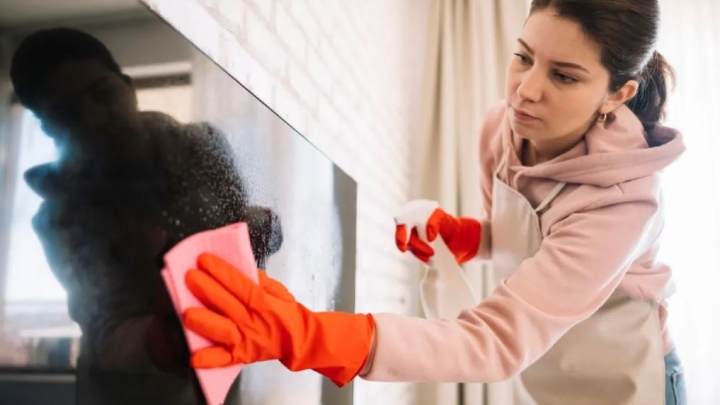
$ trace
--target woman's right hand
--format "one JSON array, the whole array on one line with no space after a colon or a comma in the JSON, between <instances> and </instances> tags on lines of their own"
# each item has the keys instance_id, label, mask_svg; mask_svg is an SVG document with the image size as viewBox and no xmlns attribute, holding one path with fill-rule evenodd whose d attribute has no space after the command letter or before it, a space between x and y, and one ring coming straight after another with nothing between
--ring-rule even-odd
<instances>
[{"instance_id":1,"label":"woman's right hand","mask_svg":"<svg viewBox=\"0 0 720 405\"><path fill-rule=\"evenodd\" d=\"M205 253L199 256L197 269L189 270L185 277L185 284L189 290L205 307L188 308L183 314L183 324L189 329L216 344L194 351L191 357L191 364L196 368L215 368L238 364L248 364L270 360L278 360L292 372L311 369L327 377L340 387L348 383L362 371L370 356L375 334L375 322L372 315L330 311L312 311L300 304L285 286L262 271L258 271L259 283L255 284L238 269L218 256Z\"/></svg>"},{"instance_id":2,"label":"woman's right hand","mask_svg":"<svg viewBox=\"0 0 720 405\"><path fill-rule=\"evenodd\" d=\"M463 217L457 218L440 209L436 209L425 224L428 241L433 242L439 234L460 265L476 257L480 245L482 228L480 223L477 219ZM402 224L398 224L396 228L396 244L399 250L403 252L409 251L420 260L427 263L434 254L434 250L419 237L417 228L413 227L408 238L408 228Z\"/></svg>"}]
</instances>

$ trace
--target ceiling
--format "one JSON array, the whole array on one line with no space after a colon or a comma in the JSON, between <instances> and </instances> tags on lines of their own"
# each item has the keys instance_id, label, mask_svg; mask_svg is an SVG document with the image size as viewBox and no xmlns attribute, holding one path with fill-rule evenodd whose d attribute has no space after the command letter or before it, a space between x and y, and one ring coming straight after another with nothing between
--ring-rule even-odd
<instances>
[{"instance_id":1,"label":"ceiling","mask_svg":"<svg viewBox=\"0 0 720 405\"><path fill-rule=\"evenodd\" d=\"M25 25L40 24L57 20L78 19L98 17L121 14L127 14L146 11L145 7L137 0L0 0L0 26L5 28Z\"/></svg>"}]
</instances>

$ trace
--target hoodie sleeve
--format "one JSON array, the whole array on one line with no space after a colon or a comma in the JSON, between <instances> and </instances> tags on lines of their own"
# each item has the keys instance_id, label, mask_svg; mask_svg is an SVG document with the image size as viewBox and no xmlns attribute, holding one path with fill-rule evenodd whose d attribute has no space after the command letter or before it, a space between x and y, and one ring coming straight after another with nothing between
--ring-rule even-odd
<instances>
[{"instance_id":1,"label":"hoodie sleeve","mask_svg":"<svg viewBox=\"0 0 720 405\"><path fill-rule=\"evenodd\" d=\"M369 372L362 378L375 381L492 382L505 380L519 373L537 360L568 330L597 311L609 297L645 244L647 226L652 223L658 209L656 199L633 197L616 189L614 195L602 203L570 215L555 225L536 254L523 262L515 274L501 283L491 296L474 308L466 310L455 320L427 320L390 314L376 314L376 345Z\"/></svg>"}]
</instances>

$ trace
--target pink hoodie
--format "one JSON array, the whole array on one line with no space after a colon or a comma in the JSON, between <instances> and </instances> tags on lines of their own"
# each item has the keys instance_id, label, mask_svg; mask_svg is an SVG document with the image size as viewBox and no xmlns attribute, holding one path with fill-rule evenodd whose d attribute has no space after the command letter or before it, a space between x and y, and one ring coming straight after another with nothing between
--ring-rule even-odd
<instances>
[{"instance_id":1,"label":"pink hoodie","mask_svg":"<svg viewBox=\"0 0 720 405\"><path fill-rule=\"evenodd\" d=\"M575 147L552 160L532 167L524 167L518 158L522 140L514 136L505 117L505 107L503 103L486 113L481 130L482 193L487 214L492 210L492 176L504 153L509 153L508 163L500 174L502 180L521 193L536 207L559 181L569 183L541 216L541 226L544 238L541 248L535 256L523 262L515 274L501 282L492 295L454 320L428 320L391 314L377 314L374 349L362 376L366 380L383 381L491 382L505 380L519 373L536 361L571 327L592 315L617 288L636 299L656 300L664 305L671 269L655 261L663 218L658 172L675 160L684 150L682 136L672 129L658 125L653 134L654 147L649 147L641 123L628 107L622 106L603 123L597 123ZM479 255L486 260L492 256L489 216L483 220L483 240ZM665 327L666 311L662 304L659 315L666 352L672 345Z\"/></svg>"}]
</instances>

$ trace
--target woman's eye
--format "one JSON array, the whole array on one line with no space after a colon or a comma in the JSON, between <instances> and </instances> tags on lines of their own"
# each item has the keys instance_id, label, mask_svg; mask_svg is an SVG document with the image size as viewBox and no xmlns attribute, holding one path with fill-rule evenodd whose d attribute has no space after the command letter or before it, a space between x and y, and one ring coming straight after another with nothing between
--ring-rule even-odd
<instances>
[{"instance_id":1,"label":"woman's eye","mask_svg":"<svg viewBox=\"0 0 720 405\"><path fill-rule=\"evenodd\" d=\"M519 58L519 62L523 65L529 65L530 63L530 59L524 55L517 53L513 54Z\"/></svg>"},{"instance_id":2,"label":"woman's eye","mask_svg":"<svg viewBox=\"0 0 720 405\"><path fill-rule=\"evenodd\" d=\"M562 83L564 83L568 84L576 82L577 80L569 76L565 75L561 73L555 73L555 77Z\"/></svg>"}]
</instances>

